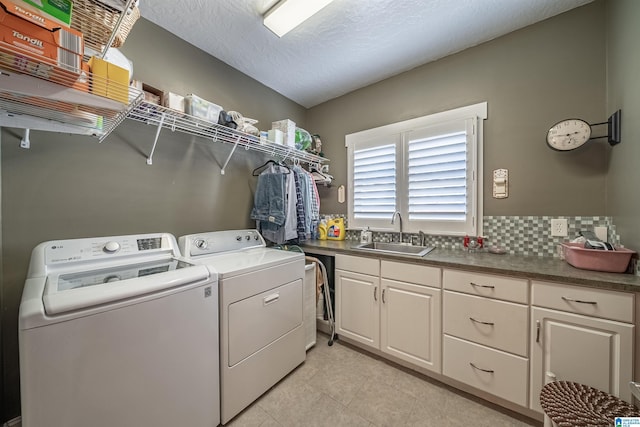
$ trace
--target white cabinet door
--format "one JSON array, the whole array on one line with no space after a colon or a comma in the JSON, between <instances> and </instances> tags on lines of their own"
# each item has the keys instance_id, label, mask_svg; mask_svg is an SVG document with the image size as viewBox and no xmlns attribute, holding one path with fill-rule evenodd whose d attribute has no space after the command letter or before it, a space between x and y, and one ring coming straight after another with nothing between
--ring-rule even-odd
<instances>
[{"instance_id":1,"label":"white cabinet door","mask_svg":"<svg viewBox=\"0 0 640 427\"><path fill-rule=\"evenodd\" d=\"M378 276L373 276L336 269L335 274L336 296L336 317L338 334L379 349L379 318L380 280Z\"/></svg>"},{"instance_id":2,"label":"white cabinet door","mask_svg":"<svg viewBox=\"0 0 640 427\"><path fill-rule=\"evenodd\" d=\"M440 300L441 290L439 289L386 279L382 279L381 310L381 350L413 364L440 373L441 371L441 327Z\"/></svg>"},{"instance_id":3,"label":"white cabinet door","mask_svg":"<svg viewBox=\"0 0 640 427\"><path fill-rule=\"evenodd\" d=\"M530 408L542 412L539 400L540 391L545 382L545 372L554 373L557 380L573 381L594 387L629 401L630 397L628 382L632 380L633 325L625 323L535 307L532 307L531 381Z\"/></svg>"}]
</instances>

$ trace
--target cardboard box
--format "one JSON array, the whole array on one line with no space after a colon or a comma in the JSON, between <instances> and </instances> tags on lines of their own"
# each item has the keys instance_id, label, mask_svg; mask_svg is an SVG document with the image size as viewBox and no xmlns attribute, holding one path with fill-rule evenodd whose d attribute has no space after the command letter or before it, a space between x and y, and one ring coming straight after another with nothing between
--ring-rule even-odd
<instances>
[{"instance_id":1,"label":"cardboard box","mask_svg":"<svg viewBox=\"0 0 640 427\"><path fill-rule=\"evenodd\" d=\"M72 88L83 91L89 93L90 91L90 68L88 63L83 61L81 65L81 70L80 74L78 78L72 86Z\"/></svg>"},{"instance_id":2,"label":"cardboard box","mask_svg":"<svg viewBox=\"0 0 640 427\"><path fill-rule=\"evenodd\" d=\"M82 55L83 47L82 34L74 30L57 27L54 31L35 24L24 15L16 14L12 12L14 4L6 0L0 0L0 54L2 54L2 63L14 70L31 74L68 86L75 84L82 70Z\"/></svg>"},{"instance_id":3,"label":"cardboard box","mask_svg":"<svg viewBox=\"0 0 640 427\"><path fill-rule=\"evenodd\" d=\"M144 96L144 101L158 105L163 105L164 99L164 93L163 91L148 84L142 82L142 89Z\"/></svg>"},{"instance_id":4,"label":"cardboard box","mask_svg":"<svg viewBox=\"0 0 640 427\"><path fill-rule=\"evenodd\" d=\"M127 104L129 99L129 71L112 63L106 61L100 58L94 56L89 60L89 64L92 75L91 89L92 93L112 99Z\"/></svg>"},{"instance_id":5,"label":"cardboard box","mask_svg":"<svg viewBox=\"0 0 640 427\"><path fill-rule=\"evenodd\" d=\"M21 1L27 9L42 15L58 24L60 24L69 27L71 20L73 2L70 0L21 0Z\"/></svg>"}]
</instances>

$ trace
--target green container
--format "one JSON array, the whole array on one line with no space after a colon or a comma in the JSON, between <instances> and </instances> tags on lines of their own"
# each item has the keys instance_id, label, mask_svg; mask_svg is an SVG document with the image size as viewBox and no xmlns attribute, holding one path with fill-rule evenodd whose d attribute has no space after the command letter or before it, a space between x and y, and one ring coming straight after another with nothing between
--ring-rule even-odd
<instances>
[{"instance_id":1,"label":"green container","mask_svg":"<svg viewBox=\"0 0 640 427\"><path fill-rule=\"evenodd\" d=\"M42 12L53 20L65 25L69 26L71 21L72 7L73 3L72 0L21 0L37 10Z\"/></svg>"}]
</instances>

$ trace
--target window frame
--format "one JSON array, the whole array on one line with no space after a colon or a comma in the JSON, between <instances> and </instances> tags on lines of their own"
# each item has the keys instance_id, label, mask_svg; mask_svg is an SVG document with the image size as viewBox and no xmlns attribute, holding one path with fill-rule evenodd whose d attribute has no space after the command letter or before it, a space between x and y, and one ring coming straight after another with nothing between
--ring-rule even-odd
<instances>
[{"instance_id":1,"label":"window frame","mask_svg":"<svg viewBox=\"0 0 640 427\"><path fill-rule=\"evenodd\" d=\"M396 140L396 210L402 214L403 232L414 232L423 231L429 234L458 236L463 235L482 235L483 191L483 131L484 121L487 117L487 101L471 105L386 125L346 135L345 144L347 149L348 221L349 229L364 229L368 227L375 231L388 232L399 232L399 222L395 220L395 225L391 225L391 215L388 219L354 219L354 190L353 181L354 153L356 148L361 149L367 146L383 145L385 141ZM468 220L462 229L446 227L446 221L440 224L430 221L410 221L408 213L408 137L411 132L421 132L428 128L445 125L449 123L468 121L467 132L471 131L471 136L467 135L467 158L468 162L467 181L471 185L468 189Z\"/></svg>"}]
</instances>

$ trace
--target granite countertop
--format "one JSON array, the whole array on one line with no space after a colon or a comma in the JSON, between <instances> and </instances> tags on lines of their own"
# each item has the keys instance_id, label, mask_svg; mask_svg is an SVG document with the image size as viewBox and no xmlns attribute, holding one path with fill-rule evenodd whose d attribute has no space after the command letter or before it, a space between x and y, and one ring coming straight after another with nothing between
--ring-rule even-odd
<instances>
[{"instance_id":1,"label":"granite countertop","mask_svg":"<svg viewBox=\"0 0 640 427\"><path fill-rule=\"evenodd\" d=\"M632 274L616 273L609 273L578 269L559 259L547 257L512 255L506 254L502 255L492 254L485 251L471 252L441 249L435 249L423 257L386 253L373 253L369 251L353 249L360 242L349 240L342 241L322 240L305 241L301 246L308 254L330 255L343 254L400 261L440 267L449 267L462 270L500 274L537 280L554 281L570 284L617 290L640 292L640 277Z\"/></svg>"}]
</instances>

